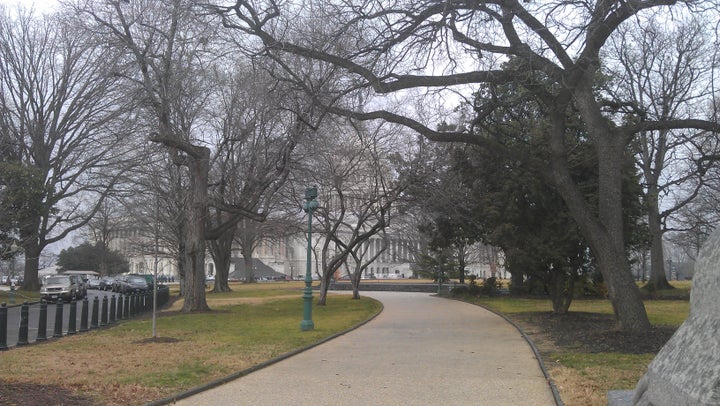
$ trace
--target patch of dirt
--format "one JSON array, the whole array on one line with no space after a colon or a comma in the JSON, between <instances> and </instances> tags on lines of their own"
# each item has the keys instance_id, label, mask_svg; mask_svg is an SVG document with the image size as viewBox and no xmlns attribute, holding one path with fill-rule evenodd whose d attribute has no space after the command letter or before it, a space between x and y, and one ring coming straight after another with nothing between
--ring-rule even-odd
<instances>
[{"instance_id":1,"label":"patch of dirt","mask_svg":"<svg viewBox=\"0 0 720 406\"><path fill-rule=\"evenodd\" d=\"M517 321L536 344L541 352L545 353L562 348L580 352L594 353L603 352L614 352L630 354L657 353L675 332L676 327L654 327L649 330L634 332L621 331L617 329L615 320L613 315L606 314L575 312L561 316L548 313L517 314L512 317Z\"/></svg>"},{"instance_id":2,"label":"patch of dirt","mask_svg":"<svg viewBox=\"0 0 720 406\"><path fill-rule=\"evenodd\" d=\"M78 396L73 394L71 390L56 386L22 383L9 383L4 381L0 381L0 404L11 406L44 406L48 405L67 406L88 406L97 405L97 402L92 399Z\"/></svg>"},{"instance_id":3,"label":"patch of dirt","mask_svg":"<svg viewBox=\"0 0 720 406\"><path fill-rule=\"evenodd\" d=\"M131 342L134 344L138 344L159 343L173 343L180 342L181 340L171 337L150 337L152 338L148 338L141 340Z\"/></svg>"}]
</instances>

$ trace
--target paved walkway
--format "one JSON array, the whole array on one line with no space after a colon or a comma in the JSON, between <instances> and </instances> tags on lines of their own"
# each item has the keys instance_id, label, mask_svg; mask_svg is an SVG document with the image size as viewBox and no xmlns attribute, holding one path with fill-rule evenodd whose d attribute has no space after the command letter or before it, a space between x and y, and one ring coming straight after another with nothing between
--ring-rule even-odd
<instances>
[{"instance_id":1,"label":"paved walkway","mask_svg":"<svg viewBox=\"0 0 720 406\"><path fill-rule=\"evenodd\" d=\"M177 402L181 405L454 405L555 405L554 398L530 347L515 328L500 317L479 307L422 293L362 292L381 301L385 308L378 317L360 328L314 348L228 383Z\"/></svg>"}]
</instances>

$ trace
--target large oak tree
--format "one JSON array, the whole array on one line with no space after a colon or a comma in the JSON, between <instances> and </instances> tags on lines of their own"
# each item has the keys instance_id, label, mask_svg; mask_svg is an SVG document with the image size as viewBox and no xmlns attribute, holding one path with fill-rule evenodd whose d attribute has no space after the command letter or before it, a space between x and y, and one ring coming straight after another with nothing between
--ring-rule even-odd
<instances>
[{"instance_id":1,"label":"large oak tree","mask_svg":"<svg viewBox=\"0 0 720 406\"><path fill-rule=\"evenodd\" d=\"M478 85L492 87L512 82L522 87L541 108L543 118L538 123L536 136L546 145L549 156L542 162L535 162L539 175L547 178L560 193L591 248L606 281L619 327L625 330L647 329L650 324L631 272L625 249L622 199L622 168L629 144L640 132L685 128L720 130L716 123L689 116L643 120L626 120L614 106L625 104L623 100L610 100L598 87L602 64L601 51L621 26L635 23L634 17L646 12L665 11L669 7L694 11L693 7L707 6L713 2L654 0L613 1L609 0L529 2L514 0L482 1L425 1L405 2L368 1L357 7L353 2L317 1L301 5L283 2L238 0L229 5L225 0L213 8L221 17L226 27L257 36L265 52L281 60L291 55L299 55L341 69L347 76L337 96L349 95L355 100L363 93L366 109L350 109L350 102L327 105L329 111L364 120L380 119L406 125L432 140L467 142L498 154L507 154L506 149L490 137L479 136L485 115L501 107L490 93L486 99L469 101L478 114L473 122L459 131L437 131L437 120L429 104L442 96L458 98ZM572 134L577 125L593 146L597 158L599 179L597 201L587 201L569 171L566 137ZM386 97L410 96L425 108L411 112L409 103L391 109ZM303 15L325 22L322 30L302 22ZM512 66L504 66L510 57L517 61ZM569 122L568 117L579 117L580 123Z\"/></svg>"}]
</instances>

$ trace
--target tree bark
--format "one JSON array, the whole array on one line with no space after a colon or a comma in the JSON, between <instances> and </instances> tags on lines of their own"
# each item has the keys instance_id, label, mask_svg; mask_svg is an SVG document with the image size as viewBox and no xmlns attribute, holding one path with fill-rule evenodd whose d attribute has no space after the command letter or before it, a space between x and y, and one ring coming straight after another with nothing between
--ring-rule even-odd
<instances>
[{"instance_id":1,"label":"tree bark","mask_svg":"<svg viewBox=\"0 0 720 406\"><path fill-rule=\"evenodd\" d=\"M457 247L458 257L458 262L459 284L465 284L466 262L466 254L467 244L464 243Z\"/></svg>"},{"instance_id":2,"label":"tree bark","mask_svg":"<svg viewBox=\"0 0 720 406\"><path fill-rule=\"evenodd\" d=\"M611 126L601 114L595 103L591 88L588 84L584 89L578 89L574 99L587 125L597 152L598 166L598 195L597 214L593 213L571 177L567 163L564 139L565 135L565 110L559 108L552 113L550 119L553 126L550 135L550 146L552 150L552 179L585 237L598 263L598 267L608 286L610 298L619 328L628 331L649 329L651 326L637 286L632 275L625 246L622 199L622 171L626 142L623 136L610 128Z\"/></svg>"},{"instance_id":3,"label":"tree bark","mask_svg":"<svg viewBox=\"0 0 720 406\"><path fill-rule=\"evenodd\" d=\"M360 299L359 290L359 285L361 280L361 276L362 270L358 271L360 272L355 272L350 275L352 286L353 295L353 299Z\"/></svg>"},{"instance_id":4,"label":"tree bark","mask_svg":"<svg viewBox=\"0 0 720 406\"><path fill-rule=\"evenodd\" d=\"M39 260L40 254L43 248L37 244L34 240L30 240L30 242L23 245L23 249L25 257L25 264L24 268L22 289L28 291L40 291L40 286L38 274L39 266Z\"/></svg>"},{"instance_id":5,"label":"tree bark","mask_svg":"<svg viewBox=\"0 0 720 406\"><path fill-rule=\"evenodd\" d=\"M550 270L550 281L549 285L553 309L553 314L560 315L564 315L568 313L573 298L575 277L574 277L572 272L568 273L566 267Z\"/></svg>"},{"instance_id":6,"label":"tree bark","mask_svg":"<svg viewBox=\"0 0 720 406\"><path fill-rule=\"evenodd\" d=\"M234 225L229 229L222 233L218 239L210 242L211 251L215 265L215 281L213 289L214 293L227 292L232 291L228 283L230 264L231 264L232 248L235 232L237 227Z\"/></svg>"},{"instance_id":7,"label":"tree bark","mask_svg":"<svg viewBox=\"0 0 720 406\"><path fill-rule=\"evenodd\" d=\"M190 171L190 193L188 205L188 218L185 238L186 244L186 287L182 312L189 312L209 310L206 299L205 286L205 252L206 248L204 238L205 234L206 218L208 211L208 179L210 150L203 147L196 147L196 156L188 154L188 167Z\"/></svg>"},{"instance_id":8,"label":"tree bark","mask_svg":"<svg viewBox=\"0 0 720 406\"><path fill-rule=\"evenodd\" d=\"M243 258L245 270L245 283L256 283L256 280L253 267L253 262L252 251L243 250Z\"/></svg>"},{"instance_id":9,"label":"tree bark","mask_svg":"<svg viewBox=\"0 0 720 406\"><path fill-rule=\"evenodd\" d=\"M651 269L650 278L643 288L652 291L668 289L674 288L669 283L665 271L665 265L663 243L663 233L661 227L660 216L658 206L657 191L648 190L648 197L647 208L648 214L648 226L651 238Z\"/></svg>"}]
</instances>

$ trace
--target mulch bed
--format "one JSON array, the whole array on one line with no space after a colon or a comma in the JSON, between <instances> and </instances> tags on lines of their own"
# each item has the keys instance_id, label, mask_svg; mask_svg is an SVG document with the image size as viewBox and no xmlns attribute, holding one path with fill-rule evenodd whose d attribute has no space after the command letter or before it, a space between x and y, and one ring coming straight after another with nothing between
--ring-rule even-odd
<instances>
[{"instance_id":1,"label":"mulch bed","mask_svg":"<svg viewBox=\"0 0 720 406\"><path fill-rule=\"evenodd\" d=\"M566 315L555 315L549 312L545 313L520 314L512 316L526 331L533 341L551 342L558 348L569 348L574 351L590 353L609 352L614 352L630 354L657 353L665 344L677 328L664 326L654 327L649 330L636 332L621 331L617 329L615 320L613 315L581 312L572 312Z\"/></svg>"}]
</instances>

